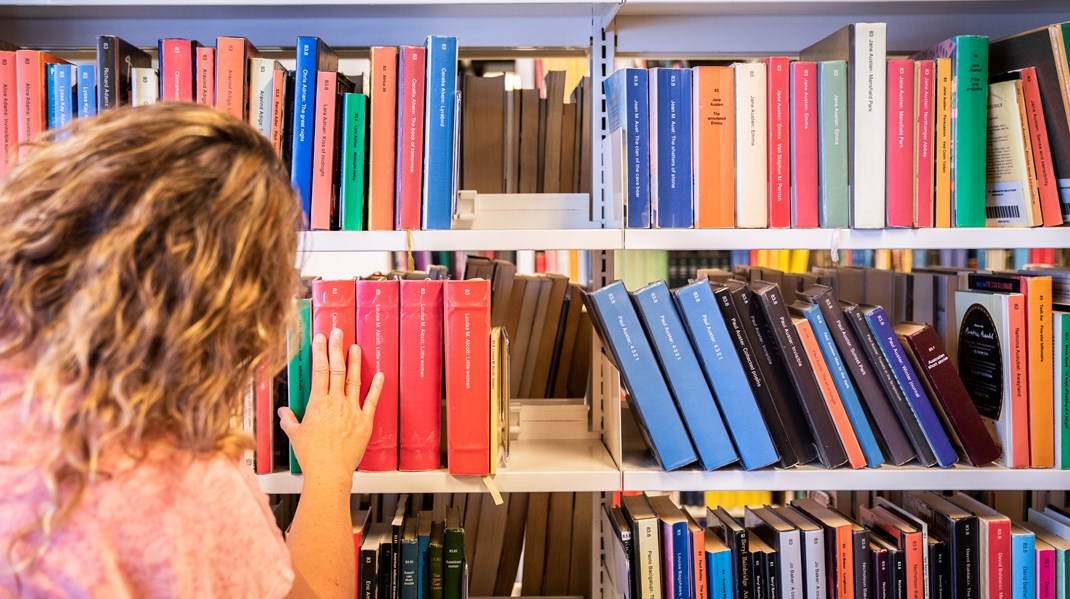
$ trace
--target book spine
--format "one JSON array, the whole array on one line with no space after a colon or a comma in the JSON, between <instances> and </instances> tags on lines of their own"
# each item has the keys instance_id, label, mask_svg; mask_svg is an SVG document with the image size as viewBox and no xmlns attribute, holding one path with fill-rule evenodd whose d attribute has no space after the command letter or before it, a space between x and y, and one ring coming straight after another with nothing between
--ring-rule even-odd
<instances>
[{"instance_id":1,"label":"book spine","mask_svg":"<svg viewBox=\"0 0 1070 599\"><path fill-rule=\"evenodd\" d=\"M651 224L650 140L647 135L650 129L648 88L649 84L648 72L644 69L627 69L623 89L619 92L626 102L624 113L627 119L625 133L628 169L627 186L628 226L632 228L649 228Z\"/></svg>"},{"instance_id":2,"label":"book spine","mask_svg":"<svg viewBox=\"0 0 1070 599\"><path fill-rule=\"evenodd\" d=\"M132 86L131 103L134 106L141 106L153 104L158 100L157 94L159 89L158 78L156 71L150 68L140 68L134 67L131 71Z\"/></svg>"},{"instance_id":3,"label":"book spine","mask_svg":"<svg viewBox=\"0 0 1070 599\"><path fill-rule=\"evenodd\" d=\"M1043 226L1057 226L1063 223L1059 199L1059 192L1052 159L1052 150L1047 129L1035 67L1029 67L1021 70L1021 76L1028 126L1043 217Z\"/></svg>"},{"instance_id":4,"label":"book spine","mask_svg":"<svg viewBox=\"0 0 1070 599\"><path fill-rule=\"evenodd\" d=\"M400 589L398 594L400 599L418 599L417 570L417 558L418 546L416 540L403 540L401 543L401 553L399 579L399 583Z\"/></svg>"},{"instance_id":5,"label":"book spine","mask_svg":"<svg viewBox=\"0 0 1070 599\"><path fill-rule=\"evenodd\" d=\"M428 595L429 599L443 599L444 551L442 545L437 543L430 543L428 553Z\"/></svg>"},{"instance_id":6,"label":"book spine","mask_svg":"<svg viewBox=\"0 0 1070 599\"><path fill-rule=\"evenodd\" d=\"M194 67L193 44L189 40L175 39L163 39L160 44L162 50L160 63L161 93L161 99L165 101L177 101L192 102L194 98Z\"/></svg>"},{"instance_id":7,"label":"book spine","mask_svg":"<svg viewBox=\"0 0 1070 599\"><path fill-rule=\"evenodd\" d=\"M341 152L342 166L340 178L340 205L340 230L358 231L363 229L366 136L367 132L367 96L359 93L344 95L344 115Z\"/></svg>"},{"instance_id":8,"label":"book spine","mask_svg":"<svg viewBox=\"0 0 1070 599\"><path fill-rule=\"evenodd\" d=\"M70 123L73 117L74 87L77 83L74 74L75 69L74 65L58 64L54 66L55 80L54 78L55 90L54 104L55 108L55 128L63 127Z\"/></svg>"},{"instance_id":9,"label":"book spine","mask_svg":"<svg viewBox=\"0 0 1070 599\"><path fill-rule=\"evenodd\" d=\"M694 531L687 531L690 536L688 547L693 575L691 592L694 599L709 599L709 566L706 561L705 542L705 532L702 527Z\"/></svg>"},{"instance_id":10,"label":"book spine","mask_svg":"<svg viewBox=\"0 0 1070 599\"><path fill-rule=\"evenodd\" d=\"M80 65L77 67L78 75L78 91L79 101L78 118L89 118L97 114L96 79L96 70L95 65Z\"/></svg>"},{"instance_id":11,"label":"book spine","mask_svg":"<svg viewBox=\"0 0 1070 599\"><path fill-rule=\"evenodd\" d=\"M1010 578L1011 568L1011 543L1010 522L1006 520L988 521L988 537L987 542L988 562L987 567L989 596L993 599L1010 599L1012 591Z\"/></svg>"},{"instance_id":12,"label":"book spine","mask_svg":"<svg viewBox=\"0 0 1070 599\"><path fill-rule=\"evenodd\" d=\"M796 228L814 228L819 225L818 194L818 146L817 65L812 62L792 62L790 66L791 78L791 150L790 171L792 179L791 188L791 206L792 226Z\"/></svg>"},{"instance_id":13,"label":"book spine","mask_svg":"<svg viewBox=\"0 0 1070 599\"><path fill-rule=\"evenodd\" d=\"M848 103L847 66L845 61L822 61L817 65L818 127L818 155L819 223L822 228L845 228L849 226L848 145L848 126L847 109Z\"/></svg>"},{"instance_id":14,"label":"book spine","mask_svg":"<svg viewBox=\"0 0 1070 599\"><path fill-rule=\"evenodd\" d=\"M17 50L17 81L18 91L16 95L17 99L18 132L17 141L21 143L25 143L44 130L47 122L47 110L45 94L46 88L46 68L42 52L31 50Z\"/></svg>"},{"instance_id":15,"label":"book spine","mask_svg":"<svg viewBox=\"0 0 1070 599\"><path fill-rule=\"evenodd\" d=\"M442 394L442 316L443 302L441 281L426 280L422 281L402 280L401 284L400 349L400 372L405 374L399 381L399 397L405 398L400 403L400 444L399 469L404 471L415 470L434 470L440 467L440 406Z\"/></svg>"},{"instance_id":16,"label":"book spine","mask_svg":"<svg viewBox=\"0 0 1070 599\"><path fill-rule=\"evenodd\" d=\"M299 329L287 333L288 355L293 356L287 366L287 375L288 405L299 422L303 419L311 390L311 350L310 339L312 327L312 303L310 299L294 299L299 322ZM300 474L302 470L294 452L292 444L289 444L289 465L291 474Z\"/></svg>"},{"instance_id":17,"label":"book spine","mask_svg":"<svg viewBox=\"0 0 1070 599\"><path fill-rule=\"evenodd\" d=\"M489 348L490 326L490 283L486 280L445 281L444 293L445 387L446 395L448 454L447 462L451 474L487 475L490 466L489 427Z\"/></svg>"},{"instance_id":18,"label":"book spine","mask_svg":"<svg viewBox=\"0 0 1070 599\"><path fill-rule=\"evenodd\" d=\"M255 416L256 412L256 387L255 380L249 382L243 395L242 414L242 419L241 421L242 429L245 434L256 438ZM257 446L250 449L245 449L243 453L243 464L255 472Z\"/></svg>"},{"instance_id":19,"label":"book spine","mask_svg":"<svg viewBox=\"0 0 1070 599\"><path fill-rule=\"evenodd\" d=\"M284 112L286 108L287 96L287 85L288 73L284 70L274 70L272 76L270 94L271 107L270 112L270 139L277 156L283 157Z\"/></svg>"},{"instance_id":20,"label":"book spine","mask_svg":"<svg viewBox=\"0 0 1070 599\"><path fill-rule=\"evenodd\" d=\"M1027 284L1027 335L1029 344L1028 353L1028 380L1030 444L1030 466L1034 468L1050 468L1054 466L1054 444L1053 437L1055 428L1054 415L1053 383L1054 375L1052 352L1054 346L1052 302L1052 278L1047 276L1025 277L1022 282Z\"/></svg>"},{"instance_id":21,"label":"book spine","mask_svg":"<svg viewBox=\"0 0 1070 599\"><path fill-rule=\"evenodd\" d=\"M886 149L887 227L913 227L914 213L913 134L914 60L896 59L887 61L888 88Z\"/></svg>"},{"instance_id":22,"label":"book spine","mask_svg":"<svg viewBox=\"0 0 1070 599\"><path fill-rule=\"evenodd\" d=\"M952 107L951 62L949 58L939 57L934 59L935 69L935 78L934 87L935 91L934 150L934 223L937 228L948 228L952 226L951 183L951 131Z\"/></svg>"},{"instance_id":23,"label":"book spine","mask_svg":"<svg viewBox=\"0 0 1070 599\"><path fill-rule=\"evenodd\" d=\"M453 141L456 81L457 49L457 39L452 37L430 36L427 41L427 67L424 136L423 193L423 228L428 229L450 229L454 189L452 173L455 156Z\"/></svg>"},{"instance_id":24,"label":"book spine","mask_svg":"<svg viewBox=\"0 0 1070 599\"><path fill-rule=\"evenodd\" d=\"M1052 547L1048 546L1042 548L1037 548L1035 552L1036 564L1036 599L1056 599L1056 583L1055 552ZM1066 584L1063 580L1062 584Z\"/></svg>"},{"instance_id":25,"label":"book spine","mask_svg":"<svg viewBox=\"0 0 1070 599\"><path fill-rule=\"evenodd\" d=\"M693 68L693 156L695 219L696 228L730 228L735 226L735 214L734 199L735 192L734 117L734 74L730 67L705 66Z\"/></svg>"},{"instance_id":26,"label":"book spine","mask_svg":"<svg viewBox=\"0 0 1070 599\"><path fill-rule=\"evenodd\" d=\"M967 599L977 598L980 592L980 582L978 558L978 526L976 517L971 516L964 518L959 518L952 523L952 576L956 597L961 597Z\"/></svg>"},{"instance_id":27,"label":"book spine","mask_svg":"<svg viewBox=\"0 0 1070 599\"><path fill-rule=\"evenodd\" d=\"M361 348L361 400L366 396L376 373L383 373L384 379L374 419L373 427L367 448L359 466L361 471L398 471L398 420L399 402L398 389L399 367L399 280L361 280L356 282L356 339Z\"/></svg>"},{"instance_id":28,"label":"book spine","mask_svg":"<svg viewBox=\"0 0 1070 599\"><path fill-rule=\"evenodd\" d=\"M343 280L325 281L313 281L312 290L312 335L322 334L329 339L332 330L336 328L341 330L342 336L342 348L344 359L347 359L349 348L355 341L355 282L351 280Z\"/></svg>"},{"instance_id":29,"label":"book spine","mask_svg":"<svg viewBox=\"0 0 1070 599\"><path fill-rule=\"evenodd\" d=\"M255 391L255 422L256 440L255 473L260 474L270 474L273 470L273 457L274 437L273 433L274 411L273 382L266 365L262 365L256 372Z\"/></svg>"},{"instance_id":30,"label":"book spine","mask_svg":"<svg viewBox=\"0 0 1070 599\"><path fill-rule=\"evenodd\" d=\"M246 110L246 63L248 56L246 49L247 42L244 38L236 37L218 37L217 41L216 62L217 90L215 106L221 110L245 122Z\"/></svg>"},{"instance_id":31,"label":"book spine","mask_svg":"<svg viewBox=\"0 0 1070 599\"><path fill-rule=\"evenodd\" d=\"M298 37L296 49L295 84L292 125L291 179L301 198L306 218L310 218L311 214L313 147L313 140L317 85L319 66L319 39L310 37Z\"/></svg>"},{"instance_id":32,"label":"book spine","mask_svg":"<svg viewBox=\"0 0 1070 599\"><path fill-rule=\"evenodd\" d=\"M334 202L332 197L333 159L337 94L338 73L329 71L318 72L315 114L316 123L313 144L313 167L311 183L312 187L310 225L311 230L331 230L334 219Z\"/></svg>"},{"instance_id":33,"label":"book spine","mask_svg":"<svg viewBox=\"0 0 1070 599\"><path fill-rule=\"evenodd\" d=\"M804 597L824 597L827 588L826 581L825 537L821 529L801 530L802 538L805 570L803 576L806 592Z\"/></svg>"},{"instance_id":34,"label":"book spine","mask_svg":"<svg viewBox=\"0 0 1070 599\"><path fill-rule=\"evenodd\" d=\"M274 84L274 73L275 63L273 59L255 58L250 60L250 86L248 116L248 122L266 137L271 140L271 115L272 95ZM322 83L317 81L318 86Z\"/></svg>"},{"instance_id":35,"label":"book spine","mask_svg":"<svg viewBox=\"0 0 1070 599\"><path fill-rule=\"evenodd\" d=\"M652 127L657 129L656 144L651 150L657 153L657 169L652 169L658 181L652 199L658 228L689 228L693 225L691 145L692 124L691 105L691 71L687 69L656 69L653 75L657 90L656 113L652 115Z\"/></svg>"},{"instance_id":36,"label":"book spine","mask_svg":"<svg viewBox=\"0 0 1070 599\"><path fill-rule=\"evenodd\" d=\"M767 74L766 98L767 120L767 159L768 227L773 228L786 228L791 226L790 175L792 171L790 140L790 111L789 58L780 56L765 59Z\"/></svg>"},{"instance_id":37,"label":"book spine","mask_svg":"<svg viewBox=\"0 0 1070 599\"><path fill-rule=\"evenodd\" d=\"M1054 314L1054 344L1053 361L1055 366L1054 389L1054 415L1056 426L1054 441L1055 445L1056 467L1062 469L1070 469L1070 314L1061 312Z\"/></svg>"},{"instance_id":38,"label":"book spine","mask_svg":"<svg viewBox=\"0 0 1070 599\"><path fill-rule=\"evenodd\" d=\"M868 324L910 406L921 427L940 467L947 467L957 462L957 455L934 411L932 405L903 350L882 307L877 306L865 315Z\"/></svg>"},{"instance_id":39,"label":"book spine","mask_svg":"<svg viewBox=\"0 0 1070 599\"><path fill-rule=\"evenodd\" d=\"M196 55L196 86L195 99L196 103L206 105L215 105L215 83L216 79L215 66L215 61L216 53L215 48L209 47L198 47Z\"/></svg>"},{"instance_id":40,"label":"book spine","mask_svg":"<svg viewBox=\"0 0 1070 599\"><path fill-rule=\"evenodd\" d=\"M869 568L868 551L870 540L870 531L862 527L855 527L852 531L852 552L855 593L856 599L872 599L872 574Z\"/></svg>"},{"instance_id":41,"label":"book spine","mask_svg":"<svg viewBox=\"0 0 1070 599\"><path fill-rule=\"evenodd\" d=\"M767 131L766 67L764 63L737 63L733 65L735 72L735 138L736 221L739 228L766 228L768 223Z\"/></svg>"},{"instance_id":42,"label":"book spine","mask_svg":"<svg viewBox=\"0 0 1070 599\"><path fill-rule=\"evenodd\" d=\"M731 599L734 595L734 584L731 557L731 552L726 551L718 552L704 552L708 569L708 599Z\"/></svg>"},{"instance_id":43,"label":"book spine","mask_svg":"<svg viewBox=\"0 0 1070 599\"><path fill-rule=\"evenodd\" d=\"M97 89L99 110L103 111L119 106L119 69L118 40L117 36L101 35L97 38L96 64L99 77ZM20 65L23 60L19 60Z\"/></svg>"},{"instance_id":44,"label":"book spine","mask_svg":"<svg viewBox=\"0 0 1070 599\"><path fill-rule=\"evenodd\" d=\"M1012 595L1014 599L1035 597L1035 573L1036 569L1035 562L1035 538L1033 533L1024 533L1020 534L1012 534L1012 577L1013 591Z\"/></svg>"},{"instance_id":45,"label":"book spine","mask_svg":"<svg viewBox=\"0 0 1070 599\"><path fill-rule=\"evenodd\" d=\"M1011 380L1012 408L1013 448L1011 452L1013 459L1011 467L1026 468L1030 466L1029 413L1029 394L1027 365L1028 361L1027 354L1028 336L1024 297L1019 294L1007 295L1009 338L1009 373L1005 372L1005 376L1009 374Z\"/></svg>"},{"instance_id":46,"label":"book spine","mask_svg":"<svg viewBox=\"0 0 1070 599\"><path fill-rule=\"evenodd\" d=\"M914 96L915 100L914 151L914 226L921 228L933 227L934 161L933 150L934 135L935 65L932 60L918 60L915 64L915 83Z\"/></svg>"},{"instance_id":47,"label":"book spine","mask_svg":"<svg viewBox=\"0 0 1070 599\"><path fill-rule=\"evenodd\" d=\"M399 55L398 98L399 105L397 133L398 137L396 165L397 170L396 213L396 228L403 230L420 228L421 192L424 144L424 104L426 69L426 49L422 47L408 46L401 48Z\"/></svg>"},{"instance_id":48,"label":"book spine","mask_svg":"<svg viewBox=\"0 0 1070 599\"><path fill-rule=\"evenodd\" d=\"M848 73L850 88L850 107L849 146L851 153L849 182L851 190L851 225L856 228L883 228L885 224L885 144L886 76L886 23L857 23L852 25L850 66Z\"/></svg>"},{"instance_id":49,"label":"book spine","mask_svg":"<svg viewBox=\"0 0 1070 599\"><path fill-rule=\"evenodd\" d=\"M374 47L371 51L371 79L369 89L370 112L369 131L370 143L369 147L368 230L394 230L396 136L397 130L397 79L398 49L394 47Z\"/></svg>"},{"instance_id":50,"label":"book spine","mask_svg":"<svg viewBox=\"0 0 1070 599\"><path fill-rule=\"evenodd\" d=\"M361 599L376 599L378 582L377 581L377 571L378 563L377 554L378 548L373 549L362 549L359 554L361 563L359 570L360 574L360 585L358 591Z\"/></svg>"},{"instance_id":51,"label":"book spine","mask_svg":"<svg viewBox=\"0 0 1070 599\"><path fill-rule=\"evenodd\" d=\"M956 47L952 57L953 83L952 100L953 104L952 133L952 168L955 227L985 227L986 165L986 146L988 90L988 38L983 36L955 36Z\"/></svg>"}]
</instances>

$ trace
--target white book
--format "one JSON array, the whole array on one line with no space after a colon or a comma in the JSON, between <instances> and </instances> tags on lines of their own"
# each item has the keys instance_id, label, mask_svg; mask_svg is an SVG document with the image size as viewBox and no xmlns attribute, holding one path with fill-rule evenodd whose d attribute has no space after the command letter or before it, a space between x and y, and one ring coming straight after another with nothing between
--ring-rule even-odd
<instances>
[{"instance_id":1,"label":"white book","mask_svg":"<svg viewBox=\"0 0 1070 599\"><path fill-rule=\"evenodd\" d=\"M767 130L767 73L765 63L735 63L735 112L736 219L738 228L764 228L768 226Z\"/></svg>"},{"instance_id":2,"label":"white book","mask_svg":"<svg viewBox=\"0 0 1070 599\"><path fill-rule=\"evenodd\" d=\"M636 558L632 565L636 572L638 586L636 599L662 599L662 587L659 520L649 505L645 496L627 496L622 500L625 514L632 527L632 537L633 549Z\"/></svg>"},{"instance_id":3,"label":"white book","mask_svg":"<svg viewBox=\"0 0 1070 599\"><path fill-rule=\"evenodd\" d=\"M242 428L245 433L251 436L255 436L255 386L251 382L247 387L243 400L242 421ZM244 462L250 469L255 468L255 449L246 449L243 455Z\"/></svg>"},{"instance_id":4,"label":"white book","mask_svg":"<svg viewBox=\"0 0 1070 599\"><path fill-rule=\"evenodd\" d=\"M256 129L270 139L272 130L274 70L283 70L283 66L277 60L266 58L250 58L249 108L248 115L249 123Z\"/></svg>"},{"instance_id":5,"label":"white book","mask_svg":"<svg viewBox=\"0 0 1070 599\"><path fill-rule=\"evenodd\" d=\"M988 90L987 157L988 164L986 182L985 225L992 227L1032 227L1042 224L1035 220L1032 205L1036 199L1035 178L1031 186L1030 175L1034 169L1027 124L1024 118L1024 99L1021 80L1008 80L989 84Z\"/></svg>"},{"instance_id":6,"label":"white book","mask_svg":"<svg viewBox=\"0 0 1070 599\"><path fill-rule=\"evenodd\" d=\"M754 509L745 508L744 522L746 527L752 530L775 549L780 587L779 596L785 599L802 599L804 590L803 575L803 556L800 530L782 518L768 507Z\"/></svg>"},{"instance_id":7,"label":"white book","mask_svg":"<svg viewBox=\"0 0 1070 599\"><path fill-rule=\"evenodd\" d=\"M805 591L805 595L797 595L797 597L825 597L826 582L825 577L825 542L823 529L797 510L789 506L783 506L773 510L778 516L798 529L801 540L801 551L800 562L802 566L802 581Z\"/></svg>"},{"instance_id":8,"label":"white book","mask_svg":"<svg viewBox=\"0 0 1070 599\"><path fill-rule=\"evenodd\" d=\"M147 105L156 103L158 98L159 92L158 77L156 71L151 68L135 67L131 69L131 81L132 88L131 103L135 106Z\"/></svg>"},{"instance_id":9,"label":"white book","mask_svg":"<svg viewBox=\"0 0 1070 599\"><path fill-rule=\"evenodd\" d=\"M886 106L887 84L886 52L887 38L886 23L854 23L846 26L802 51L799 60L815 61L832 60L847 60L848 65L850 225L855 228L884 228L886 208Z\"/></svg>"}]
</instances>

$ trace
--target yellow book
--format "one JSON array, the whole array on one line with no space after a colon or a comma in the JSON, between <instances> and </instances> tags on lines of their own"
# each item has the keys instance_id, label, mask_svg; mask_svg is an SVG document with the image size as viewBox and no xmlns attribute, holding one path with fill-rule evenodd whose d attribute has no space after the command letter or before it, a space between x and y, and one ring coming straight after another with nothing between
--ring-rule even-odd
<instances>
[{"instance_id":1,"label":"yellow book","mask_svg":"<svg viewBox=\"0 0 1070 599\"><path fill-rule=\"evenodd\" d=\"M791 250L791 263L789 272L794 273L804 273L808 271L810 250Z\"/></svg>"},{"instance_id":2,"label":"yellow book","mask_svg":"<svg viewBox=\"0 0 1070 599\"><path fill-rule=\"evenodd\" d=\"M951 178L951 113L952 109L951 88L951 58L937 58L935 62L936 68L936 116L934 144L935 168L935 226L939 228L948 228L952 226Z\"/></svg>"},{"instance_id":3,"label":"yellow book","mask_svg":"<svg viewBox=\"0 0 1070 599\"><path fill-rule=\"evenodd\" d=\"M887 249L879 249L874 251L874 268L885 270L891 270L892 264L891 251Z\"/></svg>"},{"instance_id":4,"label":"yellow book","mask_svg":"<svg viewBox=\"0 0 1070 599\"><path fill-rule=\"evenodd\" d=\"M776 250L777 262L776 268L784 272L790 272L792 261L791 250Z\"/></svg>"}]
</instances>

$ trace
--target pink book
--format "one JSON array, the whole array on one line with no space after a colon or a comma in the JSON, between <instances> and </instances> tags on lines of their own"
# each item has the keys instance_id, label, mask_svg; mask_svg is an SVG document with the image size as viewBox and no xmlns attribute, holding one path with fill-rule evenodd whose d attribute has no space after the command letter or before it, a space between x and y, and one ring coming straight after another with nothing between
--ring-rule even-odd
<instances>
[{"instance_id":1,"label":"pink book","mask_svg":"<svg viewBox=\"0 0 1070 599\"><path fill-rule=\"evenodd\" d=\"M217 85L215 103L216 107L246 122L248 106L248 75L249 59L259 57L259 52L245 37L217 37L216 66Z\"/></svg>"},{"instance_id":2,"label":"pink book","mask_svg":"<svg viewBox=\"0 0 1070 599\"><path fill-rule=\"evenodd\" d=\"M273 467L273 452L274 438L273 431L274 405L273 382L265 367L261 366L257 371L255 385L255 435L256 439L255 462L255 473L260 474L271 474Z\"/></svg>"},{"instance_id":3,"label":"pink book","mask_svg":"<svg viewBox=\"0 0 1070 599\"><path fill-rule=\"evenodd\" d=\"M321 333L328 337L334 327L341 330L343 335L343 352L346 357L350 347L355 341L355 282L351 280L318 280L313 282L312 289L312 336Z\"/></svg>"},{"instance_id":4,"label":"pink book","mask_svg":"<svg viewBox=\"0 0 1070 599\"><path fill-rule=\"evenodd\" d=\"M421 225L424 99L425 77L425 48L421 46L402 46L399 51L398 64L398 85L396 181L396 225L399 230L420 229Z\"/></svg>"},{"instance_id":5,"label":"pink book","mask_svg":"<svg viewBox=\"0 0 1070 599\"><path fill-rule=\"evenodd\" d=\"M315 133L313 141L313 164L310 226L311 230L330 230L335 219L334 212L336 202L334 173L335 153L337 91L339 74L334 71L319 71L317 78L317 91L315 97Z\"/></svg>"},{"instance_id":6,"label":"pink book","mask_svg":"<svg viewBox=\"0 0 1070 599\"><path fill-rule=\"evenodd\" d=\"M933 152L934 104L935 66L932 60L920 60L915 63L915 82L914 97L916 102L914 110L915 118L914 171L915 175L914 210L914 226L920 228L933 227L934 170L935 166Z\"/></svg>"},{"instance_id":7,"label":"pink book","mask_svg":"<svg viewBox=\"0 0 1070 599\"><path fill-rule=\"evenodd\" d=\"M768 195L769 207L768 216L770 228L787 228L791 226L791 209L790 188L791 158L790 145L789 58L780 56L766 58L764 62L767 68L768 154Z\"/></svg>"},{"instance_id":8,"label":"pink book","mask_svg":"<svg viewBox=\"0 0 1070 599\"><path fill-rule=\"evenodd\" d=\"M659 521L660 534L661 538L662 578L662 599L675 599L674 570L673 529L672 524L663 521Z\"/></svg>"},{"instance_id":9,"label":"pink book","mask_svg":"<svg viewBox=\"0 0 1070 599\"><path fill-rule=\"evenodd\" d=\"M356 282L356 338L361 350L361 395L362 401L370 388L371 382L376 373L383 373L384 381L375 416L369 444L358 469L364 471L398 471L399 361L399 280L361 280Z\"/></svg>"},{"instance_id":10,"label":"pink book","mask_svg":"<svg viewBox=\"0 0 1070 599\"><path fill-rule=\"evenodd\" d=\"M179 101L192 102L194 98L194 46L192 40L180 39L163 39L160 44L160 72L161 92L160 96L162 101Z\"/></svg>"},{"instance_id":11,"label":"pink book","mask_svg":"<svg viewBox=\"0 0 1070 599\"><path fill-rule=\"evenodd\" d=\"M1021 70L1021 77L1029 129L1029 134L1034 161L1034 168L1038 186L1044 226L1059 226L1063 224L1059 194L1053 168L1051 148L1042 106L1040 92L1035 67L1028 67Z\"/></svg>"},{"instance_id":12,"label":"pink book","mask_svg":"<svg viewBox=\"0 0 1070 599\"><path fill-rule=\"evenodd\" d=\"M16 73L16 51L0 51L0 153L0 179L5 177L10 166L14 161L13 153L18 143L16 97L17 78Z\"/></svg>"},{"instance_id":13,"label":"pink book","mask_svg":"<svg viewBox=\"0 0 1070 599\"><path fill-rule=\"evenodd\" d=\"M892 227L912 227L914 222L913 145L913 90L914 68L913 61L906 59L894 59L887 62L887 132L886 143L887 149L886 166L887 226Z\"/></svg>"},{"instance_id":14,"label":"pink book","mask_svg":"<svg viewBox=\"0 0 1070 599\"><path fill-rule=\"evenodd\" d=\"M197 52L196 75L196 101L198 104L215 105L215 49L211 47L198 47Z\"/></svg>"},{"instance_id":15,"label":"pink book","mask_svg":"<svg viewBox=\"0 0 1070 599\"><path fill-rule=\"evenodd\" d=\"M400 285L400 326L399 371L406 375L399 378L399 418L400 442L399 469L405 471L434 470L440 467L441 406L442 388L443 282L436 280L401 280Z\"/></svg>"},{"instance_id":16,"label":"pink book","mask_svg":"<svg viewBox=\"0 0 1070 599\"><path fill-rule=\"evenodd\" d=\"M1036 589L1036 599L1056 599L1056 585L1055 578L1056 572L1054 547L1038 538L1035 542Z\"/></svg>"},{"instance_id":17,"label":"pink book","mask_svg":"<svg viewBox=\"0 0 1070 599\"><path fill-rule=\"evenodd\" d=\"M285 93L287 80L287 72L279 69L273 72L272 93L271 124L271 139L272 145L277 155L282 155L283 143L283 126L286 97Z\"/></svg>"},{"instance_id":18,"label":"pink book","mask_svg":"<svg viewBox=\"0 0 1070 599\"><path fill-rule=\"evenodd\" d=\"M792 226L798 228L818 228L818 152L816 106L816 63L797 61L790 64L791 102L791 149L792 179L791 192Z\"/></svg>"}]
</instances>

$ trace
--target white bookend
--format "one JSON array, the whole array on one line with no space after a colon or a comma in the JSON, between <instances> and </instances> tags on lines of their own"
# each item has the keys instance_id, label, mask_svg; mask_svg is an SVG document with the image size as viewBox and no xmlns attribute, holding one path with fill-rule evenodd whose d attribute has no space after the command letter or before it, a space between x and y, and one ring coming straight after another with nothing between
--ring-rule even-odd
<instances>
[{"instance_id":1,"label":"white bookend","mask_svg":"<svg viewBox=\"0 0 1070 599\"><path fill-rule=\"evenodd\" d=\"M159 92L158 77L156 71L151 68L144 68L136 67L131 69L131 80L132 86L131 103L135 106L147 105L156 103L158 98Z\"/></svg>"},{"instance_id":2,"label":"white bookend","mask_svg":"<svg viewBox=\"0 0 1070 599\"><path fill-rule=\"evenodd\" d=\"M767 101L766 93L767 76L765 63L734 63L735 72L736 198L736 218L738 228L764 228L768 226L767 177Z\"/></svg>"}]
</instances>

